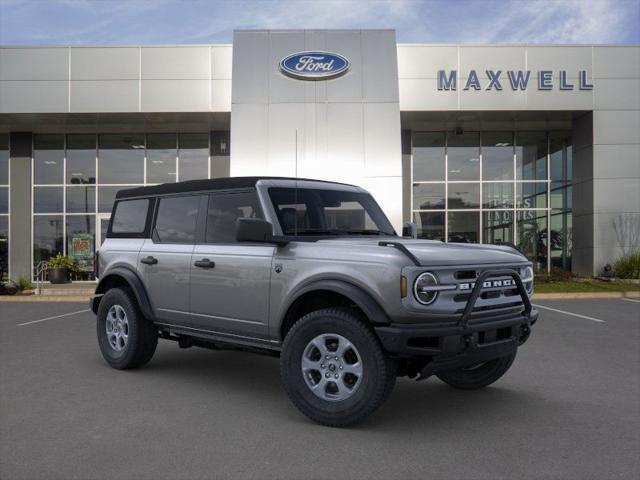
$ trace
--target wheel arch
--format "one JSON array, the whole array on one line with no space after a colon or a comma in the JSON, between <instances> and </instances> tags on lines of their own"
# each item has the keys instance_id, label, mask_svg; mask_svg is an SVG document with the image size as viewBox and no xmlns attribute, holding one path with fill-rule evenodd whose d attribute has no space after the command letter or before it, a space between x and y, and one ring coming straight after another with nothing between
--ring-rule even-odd
<instances>
[{"instance_id":1,"label":"wheel arch","mask_svg":"<svg viewBox=\"0 0 640 480\"><path fill-rule=\"evenodd\" d=\"M102 297L110 288L127 287L131 289L135 296L139 307L143 315L148 319L153 319L153 312L150 301L141 279L136 272L126 267L120 266L110 270L108 274L101 278L96 288L94 297L91 303L91 308L94 313L97 313L99 304Z\"/></svg>"},{"instance_id":2,"label":"wheel arch","mask_svg":"<svg viewBox=\"0 0 640 480\"><path fill-rule=\"evenodd\" d=\"M302 316L318 309L332 307L352 307L361 312L368 322L376 324L389 324L389 317L376 300L368 293L358 286L343 280L326 279L314 281L297 290L291 301L284 310L279 327L280 340L283 340L290 329Z\"/></svg>"}]
</instances>

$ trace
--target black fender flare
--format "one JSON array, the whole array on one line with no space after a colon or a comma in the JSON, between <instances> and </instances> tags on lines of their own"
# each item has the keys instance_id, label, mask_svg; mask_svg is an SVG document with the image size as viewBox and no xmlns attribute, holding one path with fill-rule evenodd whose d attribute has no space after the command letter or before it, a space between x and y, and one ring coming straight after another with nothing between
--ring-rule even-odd
<instances>
[{"instance_id":1,"label":"black fender flare","mask_svg":"<svg viewBox=\"0 0 640 480\"><path fill-rule=\"evenodd\" d=\"M92 297L91 306L92 311L97 314L98 306L101 298L106 292L106 287L114 277L120 277L126 282L133 292L136 298L139 307L144 317L150 320L154 318L152 306L142 281L136 272L129 268L122 266L117 266L109 271L105 276L101 278L96 288L94 297Z\"/></svg>"},{"instance_id":2,"label":"black fender flare","mask_svg":"<svg viewBox=\"0 0 640 480\"><path fill-rule=\"evenodd\" d=\"M292 299L283 310L283 313L280 320L281 327L292 305L301 297L307 293L314 291L322 290L331 291L342 295L348 298L362 310L371 323L380 324L390 324L389 316L374 298L362 288L345 280L331 279L323 279L319 280L315 280L295 290L292 295Z\"/></svg>"}]
</instances>

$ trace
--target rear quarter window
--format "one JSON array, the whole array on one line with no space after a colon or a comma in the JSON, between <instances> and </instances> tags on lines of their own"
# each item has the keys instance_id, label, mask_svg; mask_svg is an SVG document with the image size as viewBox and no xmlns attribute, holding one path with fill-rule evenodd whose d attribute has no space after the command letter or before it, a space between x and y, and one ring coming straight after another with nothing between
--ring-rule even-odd
<instances>
[{"instance_id":1,"label":"rear quarter window","mask_svg":"<svg viewBox=\"0 0 640 480\"><path fill-rule=\"evenodd\" d=\"M135 200L122 200L117 202L114 209L111 226L110 233L120 236L139 236L145 234L150 203L150 199L137 199Z\"/></svg>"}]
</instances>

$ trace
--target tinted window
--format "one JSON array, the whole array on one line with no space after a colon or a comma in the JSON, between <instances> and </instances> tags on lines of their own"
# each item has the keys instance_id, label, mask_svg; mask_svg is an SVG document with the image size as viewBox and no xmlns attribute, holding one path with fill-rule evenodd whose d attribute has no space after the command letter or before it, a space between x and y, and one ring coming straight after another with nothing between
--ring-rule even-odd
<instances>
[{"instance_id":1,"label":"tinted window","mask_svg":"<svg viewBox=\"0 0 640 480\"><path fill-rule=\"evenodd\" d=\"M240 192L233 193L213 195L209 197L206 232L206 243L232 243L236 241L235 234L237 218L263 218L255 192Z\"/></svg>"},{"instance_id":2,"label":"tinted window","mask_svg":"<svg viewBox=\"0 0 640 480\"><path fill-rule=\"evenodd\" d=\"M115 233L144 233L149 203L149 199L141 199L139 200L130 200L118 202L116 208L113 219L111 232Z\"/></svg>"},{"instance_id":3,"label":"tinted window","mask_svg":"<svg viewBox=\"0 0 640 480\"><path fill-rule=\"evenodd\" d=\"M191 243L195 242L196 223L200 198L199 196L185 196L181 197L176 197L162 198L159 204L155 227L155 233L156 237L160 242L167 243Z\"/></svg>"}]
</instances>

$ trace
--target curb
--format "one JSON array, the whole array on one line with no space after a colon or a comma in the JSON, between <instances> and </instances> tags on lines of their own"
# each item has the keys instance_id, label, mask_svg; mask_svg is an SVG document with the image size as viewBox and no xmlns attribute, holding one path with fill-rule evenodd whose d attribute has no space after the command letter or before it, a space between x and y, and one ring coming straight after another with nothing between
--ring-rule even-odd
<instances>
[{"instance_id":1,"label":"curb","mask_svg":"<svg viewBox=\"0 0 640 480\"><path fill-rule=\"evenodd\" d=\"M58 302L89 303L89 295L14 295L8 296L0 296L0 303L6 302L7 303L44 302Z\"/></svg>"},{"instance_id":2,"label":"curb","mask_svg":"<svg viewBox=\"0 0 640 480\"><path fill-rule=\"evenodd\" d=\"M532 299L533 301L540 300L552 300L575 299L616 299L625 298L640 299L640 291L630 291L628 292L569 292L547 293L534 293Z\"/></svg>"}]
</instances>

